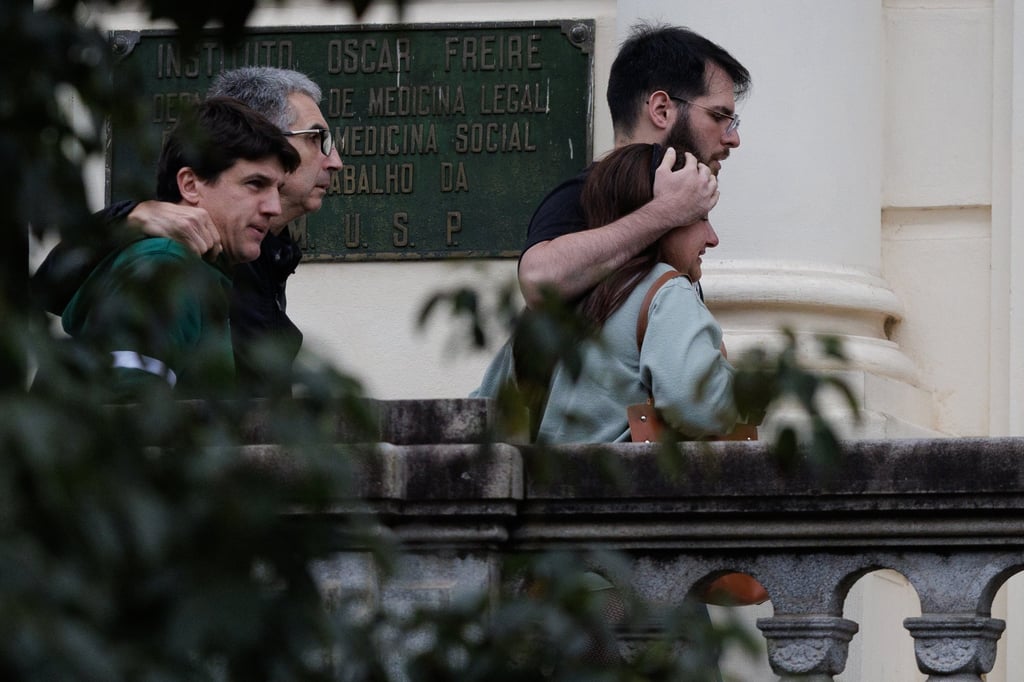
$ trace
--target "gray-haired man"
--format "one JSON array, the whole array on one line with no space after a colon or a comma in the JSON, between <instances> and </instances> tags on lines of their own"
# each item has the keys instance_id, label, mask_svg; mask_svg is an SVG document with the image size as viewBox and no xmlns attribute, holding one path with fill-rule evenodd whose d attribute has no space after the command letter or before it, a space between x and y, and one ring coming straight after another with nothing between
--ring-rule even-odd
<instances>
[{"instance_id":1,"label":"gray-haired man","mask_svg":"<svg viewBox=\"0 0 1024 682\"><path fill-rule=\"evenodd\" d=\"M281 191L282 212L271 225L271 233L264 239L259 258L235 268L230 317L238 380L243 384L258 385L266 379L266 367L259 348L266 342L272 342L292 360L301 348L302 334L286 314L285 284L302 255L285 228L288 223L320 208L333 174L343 166L326 121L319 107L322 96L320 87L301 72L269 67L245 67L218 74L206 95L237 98L279 127L300 154L300 167L288 175ZM223 248L218 233L205 209L156 201L125 201L112 205L100 214L105 221L123 220L144 235L172 238L201 256L216 257ZM95 264L95 259L82 268L69 266L69 249L58 245L32 278L47 310L60 315L69 298Z\"/></svg>"}]
</instances>

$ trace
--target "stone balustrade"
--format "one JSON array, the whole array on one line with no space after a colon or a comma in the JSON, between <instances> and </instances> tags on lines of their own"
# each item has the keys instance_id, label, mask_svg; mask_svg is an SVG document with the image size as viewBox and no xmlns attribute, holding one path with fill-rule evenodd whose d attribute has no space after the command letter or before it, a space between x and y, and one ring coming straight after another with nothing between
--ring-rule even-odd
<instances>
[{"instance_id":1,"label":"stone balustrade","mask_svg":"<svg viewBox=\"0 0 1024 682\"><path fill-rule=\"evenodd\" d=\"M631 588L653 604L677 604L725 571L740 571L756 577L769 591L775 614L756 623L766 639L771 667L782 680L828 680L845 669L848 645L859 624L842 617L844 600L852 585L865 574L885 567L904 575L918 592L922 616L903 621L914 640L917 665L932 680L978 680L991 669L1004 623L990 615L994 594L1011 575L1024 569L1024 438L848 441L840 458L829 465L799 458L783 471L762 442L680 443L671 454L675 475L659 465L659 445L625 444L544 448L486 440L494 417L486 400L379 402L381 438L359 475L363 499L409 551L396 575L384 582L355 555L342 555L318 569L325 585L374 592L383 602L440 603L458 594L493 588L505 553L557 549L608 549L628 558Z\"/></svg>"}]
</instances>

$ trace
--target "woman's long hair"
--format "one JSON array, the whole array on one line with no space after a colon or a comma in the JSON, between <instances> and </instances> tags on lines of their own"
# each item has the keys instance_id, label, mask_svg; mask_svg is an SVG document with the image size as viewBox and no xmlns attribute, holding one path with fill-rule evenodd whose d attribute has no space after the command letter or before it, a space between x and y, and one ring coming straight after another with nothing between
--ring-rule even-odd
<instances>
[{"instance_id":1,"label":"woman's long hair","mask_svg":"<svg viewBox=\"0 0 1024 682\"><path fill-rule=\"evenodd\" d=\"M604 226L638 209L652 199L654 175L664 156L664 149L658 144L630 144L614 150L594 166L589 173L581 193L581 200L588 229ZM659 260L660 252L659 242L655 242L602 280L579 302L579 313L598 330L645 277ZM684 151L677 149L677 161L674 171L684 162Z\"/></svg>"}]
</instances>

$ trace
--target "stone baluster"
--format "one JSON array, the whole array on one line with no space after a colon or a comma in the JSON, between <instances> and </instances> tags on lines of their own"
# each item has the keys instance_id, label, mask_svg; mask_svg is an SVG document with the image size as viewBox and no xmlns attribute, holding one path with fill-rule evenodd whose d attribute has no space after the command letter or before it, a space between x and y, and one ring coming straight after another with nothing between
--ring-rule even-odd
<instances>
[{"instance_id":1,"label":"stone baluster","mask_svg":"<svg viewBox=\"0 0 1024 682\"><path fill-rule=\"evenodd\" d=\"M904 619L904 625L914 638L915 653L919 669L929 675L928 682L947 681L965 682L983 680L981 676L991 670L995 661L998 641L1005 627L1005 622L996 618L951 614L928 614L922 617Z\"/></svg>"},{"instance_id":2,"label":"stone baluster","mask_svg":"<svg viewBox=\"0 0 1024 682\"><path fill-rule=\"evenodd\" d=\"M773 671L784 681L832 681L834 675L841 673L846 665L849 643L859 626L854 622L841 617L813 615L784 615L758 619L757 625L767 639L769 661Z\"/></svg>"},{"instance_id":3,"label":"stone baluster","mask_svg":"<svg viewBox=\"0 0 1024 682\"><path fill-rule=\"evenodd\" d=\"M772 669L784 681L818 682L830 680L845 669L850 642L859 629L858 624L841 616L845 597L853 576L861 574L866 566L863 557L852 555L836 555L828 553L814 553L801 556L778 554L762 558L759 568L759 577L771 596L775 612L773 617L757 619L757 626L766 638L769 662Z\"/></svg>"},{"instance_id":4,"label":"stone baluster","mask_svg":"<svg viewBox=\"0 0 1024 682\"><path fill-rule=\"evenodd\" d=\"M1005 621L990 617L992 597L1007 576L1019 566L1020 558L1018 554L998 552L976 552L952 555L944 555L925 553L906 558L903 570L918 592L922 607L922 617L905 618L903 623L914 639L914 649L919 670L929 675L928 682L977 682L992 669L995 661L998 641L1005 627Z\"/></svg>"}]
</instances>

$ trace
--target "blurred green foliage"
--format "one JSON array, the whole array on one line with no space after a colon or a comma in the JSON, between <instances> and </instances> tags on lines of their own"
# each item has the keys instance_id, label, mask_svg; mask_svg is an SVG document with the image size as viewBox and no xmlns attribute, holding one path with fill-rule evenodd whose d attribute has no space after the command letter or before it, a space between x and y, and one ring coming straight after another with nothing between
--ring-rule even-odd
<instances>
[{"instance_id":1,"label":"blurred green foliage","mask_svg":"<svg viewBox=\"0 0 1024 682\"><path fill-rule=\"evenodd\" d=\"M343 414L354 433L373 431L359 383L329 367L277 367L280 395L256 403L241 396L184 402L160 385L147 389L133 406L112 406L104 359L55 337L44 314L31 304L28 287L28 240L60 237L84 243L105 241L88 210L81 166L89 155L102 152L103 121L112 116L125 135L137 121L131 95L111 86L112 54L102 33L78 21L92 8L80 0L60 0L37 7L27 0L3 0L0 28L0 190L4 261L0 276L0 679L21 681L329 680L698 680L713 675L715 652L738 633L711 627L686 606L656 614L626 592L593 591L580 570L585 558L562 554L510 558L509 574L523 576L499 594L480 595L445 607L395 614L345 594L327 605L316 584L315 562L355 546L385 572L398 560L398 550L360 514L339 513L332 505L351 493L352 465L364 454L359 446L337 444L337 416ZM234 0L143 0L153 16L173 19L186 40L210 22L222 26L228 39L239 34L254 3ZM530 317L505 313L543 369L558 358L573 363L574 318L553 305ZM640 648L631 663L594 654L613 650L617 624L641 629L653 621L666 633ZM446 301L457 314L468 313L473 342L486 339L475 292L439 293L424 316ZM287 462L247 443L254 409L266 416L261 441L279 444ZM781 371L758 405L794 388L810 396L814 387ZM406 666L396 668L395 651L407 652ZM297 387L302 400L287 398L289 387ZM360 13L371 0L351 0ZM267 366L275 367L274 353L268 349ZM683 639L693 643L679 656Z\"/></svg>"}]
</instances>

